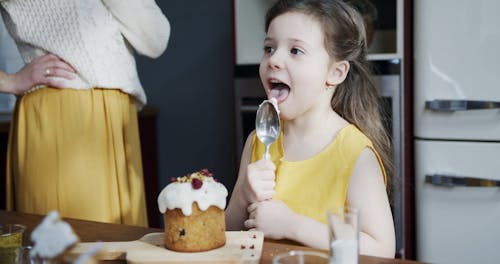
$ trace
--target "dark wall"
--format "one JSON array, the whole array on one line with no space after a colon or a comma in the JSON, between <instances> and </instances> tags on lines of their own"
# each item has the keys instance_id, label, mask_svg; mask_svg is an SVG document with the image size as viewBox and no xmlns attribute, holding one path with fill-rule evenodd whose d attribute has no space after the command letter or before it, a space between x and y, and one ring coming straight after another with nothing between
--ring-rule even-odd
<instances>
[{"instance_id":1,"label":"dark wall","mask_svg":"<svg viewBox=\"0 0 500 264\"><path fill-rule=\"evenodd\" d=\"M233 41L232 18L232 0L207 1L203 0L185 1L156 1L168 18L171 25L171 36L166 52L159 58L154 60L140 56L137 59L139 74L148 98L148 104L159 108L158 127L159 192L169 182L169 178L180 176L205 167L214 172L216 177L231 191L235 180L235 142L233 79Z\"/></svg>"}]
</instances>

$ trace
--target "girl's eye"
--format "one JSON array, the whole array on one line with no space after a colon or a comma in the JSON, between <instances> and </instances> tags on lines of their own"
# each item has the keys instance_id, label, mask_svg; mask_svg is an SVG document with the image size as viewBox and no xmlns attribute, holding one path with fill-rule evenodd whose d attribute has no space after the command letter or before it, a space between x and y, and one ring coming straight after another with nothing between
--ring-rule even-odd
<instances>
[{"instance_id":1,"label":"girl's eye","mask_svg":"<svg viewBox=\"0 0 500 264\"><path fill-rule=\"evenodd\" d=\"M275 50L270 46L265 46L264 48L264 52L267 53L271 53Z\"/></svg>"},{"instance_id":2,"label":"girl's eye","mask_svg":"<svg viewBox=\"0 0 500 264\"><path fill-rule=\"evenodd\" d=\"M300 54L304 54L305 53L301 50L297 48L293 48L289 51L293 54L296 55Z\"/></svg>"}]
</instances>

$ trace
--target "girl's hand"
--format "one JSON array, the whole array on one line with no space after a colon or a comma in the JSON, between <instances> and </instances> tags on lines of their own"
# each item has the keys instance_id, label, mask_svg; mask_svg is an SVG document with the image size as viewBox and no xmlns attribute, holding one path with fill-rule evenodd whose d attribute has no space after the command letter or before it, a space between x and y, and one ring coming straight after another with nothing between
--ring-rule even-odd
<instances>
[{"instance_id":1,"label":"girl's hand","mask_svg":"<svg viewBox=\"0 0 500 264\"><path fill-rule=\"evenodd\" d=\"M270 199L272 199L275 193L274 189L275 185L275 171L276 167L272 161L266 159L262 159L254 163L249 164L247 167L246 177L244 178L243 187L242 189L249 205L250 204Z\"/></svg>"},{"instance_id":2,"label":"girl's hand","mask_svg":"<svg viewBox=\"0 0 500 264\"><path fill-rule=\"evenodd\" d=\"M293 225L296 221L294 220L296 215L286 204L279 200L270 200L251 204L247 209L249 214L249 219L244 222L245 227L249 229L255 229L263 232L266 238L277 239L281 239L290 238L291 232Z\"/></svg>"},{"instance_id":3,"label":"girl's hand","mask_svg":"<svg viewBox=\"0 0 500 264\"><path fill-rule=\"evenodd\" d=\"M36 58L15 74L9 75L9 79L6 83L6 88L8 88L10 92L17 95L22 94L31 88L36 85L45 85L57 88L63 88L61 82L56 78L50 78L53 77L57 77L70 80L75 78L75 70L67 63L52 53Z\"/></svg>"}]
</instances>

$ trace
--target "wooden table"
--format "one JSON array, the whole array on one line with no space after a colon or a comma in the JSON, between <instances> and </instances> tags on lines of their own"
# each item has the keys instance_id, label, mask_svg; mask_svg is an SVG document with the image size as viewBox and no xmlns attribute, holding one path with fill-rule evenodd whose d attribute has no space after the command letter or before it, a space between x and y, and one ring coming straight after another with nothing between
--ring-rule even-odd
<instances>
[{"instance_id":1,"label":"wooden table","mask_svg":"<svg viewBox=\"0 0 500 264\"><path fill-rule=\"evenodd\" d=\"M107 241L129 241L136 240L149 233L156 232L162 232L162 229L140 227L96 222L72 219L63 219L71 225L75 232L80 238L82 242ZM31 244L29 237L33 229L39 224L43 217L40 215L29 214L14 212L0 211L0 224L11 223L23 224L27 226L26 234L24 238L24 245ZM291 250L313 250L322 252L326 251L299 246L296 246L264 241L263 250L260 263L266 264L272 263L272 258L277 254ZM405 260L379 258L367 256L360 256L360 264L417 264L421 262Z\"/></svg>"}]
</instances>

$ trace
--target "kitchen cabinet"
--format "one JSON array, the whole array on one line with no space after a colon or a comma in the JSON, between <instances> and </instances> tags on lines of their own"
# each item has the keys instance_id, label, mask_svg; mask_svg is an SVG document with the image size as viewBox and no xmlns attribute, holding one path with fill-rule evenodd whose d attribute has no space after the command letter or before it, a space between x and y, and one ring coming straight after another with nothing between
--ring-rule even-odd
<instances>
[{"instance_id":1,"label":"kitchen cabinet","mask_svg":"<svg viewBox=\"0 0 500 264\"><path fill-rule=\"evenodd\" d=\"M368 48L370 60L383 60L402 59L403 49L403 6L404 0L350 0L360 6L364 6L360 9L366 10L364 16L369 18L364 20L374 20L367 23L367 29L373 26L373 30L369 30L372 41ZM235 65L239 66L246 65L254 65L259 64L262 53L262 47L265 36L265 14L270 7L277 1L275 0L234 0L235 51Z\"/></svg>"},{"instance_id":2,"label":"kitchen cabinet","mask_svg":"<svg viewBox=\"0 0 500 264\"><path fill-rule=\"evenodd\" d=\"M409 106L404 104L404 99L409 88L405 86L410 75L406 75L409 69L405 56L405 43L409 42L407 34L405 38L405 30L409 30L409 15L405 23L405 16L411 6L411 0L351 0L364 14L365 20L368 30L368 36L371 40L368 50L368 58L374 69L374 81L380 93L381 104L387 114L385 120L385 126L392 139L395 171L393 191L393 202L392 206L397 236L397 253L404 258L406 243L409 247L411 257L412 238L411 229L405 228L404 224L411 225L412 210L411 197L412 193L404 189L412 190L406 182L410 177L407 171L405 162L411 159L411 147L405 145L408 141L405 132L405 118L411 116ZM234 0L235 48L235 65L234 76L236 119L237 147L236 157L240 156L245 139L255 126L255 114L259 104L266 98L258 74L258 67L262 53L262 47L265 36L265 13L276 0Z\"/></svg>"}]
</instances>

